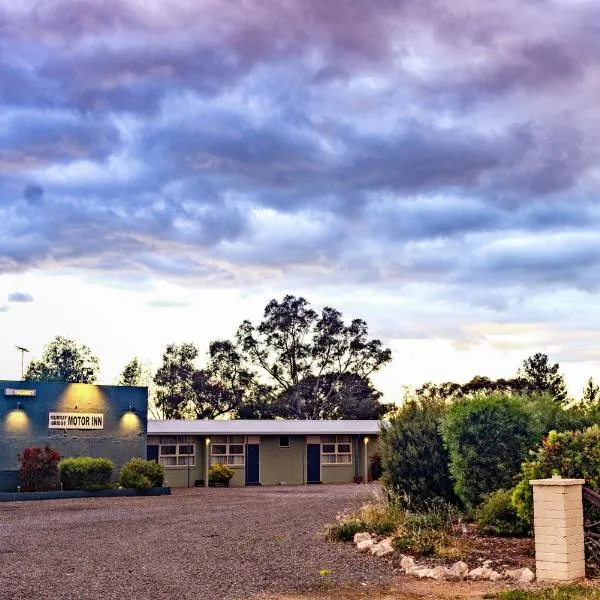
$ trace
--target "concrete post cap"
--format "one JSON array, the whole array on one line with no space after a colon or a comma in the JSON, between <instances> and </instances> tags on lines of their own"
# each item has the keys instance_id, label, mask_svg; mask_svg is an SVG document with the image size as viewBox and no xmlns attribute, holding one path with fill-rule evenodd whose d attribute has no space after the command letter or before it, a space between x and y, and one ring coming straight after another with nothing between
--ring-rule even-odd
<instances>
[{"instance_id":1,"label":"concrete post cap","mask_svg":"<svg viewBox=\"0 0 600 600\"><path fill-rule=\"evenodd\" d=\"M564 479L559 476L553 476L552 478L535 480L530 480L529 484L533 486L566 486L585 485L585 479Z\"/></svg>"}]
</instances>

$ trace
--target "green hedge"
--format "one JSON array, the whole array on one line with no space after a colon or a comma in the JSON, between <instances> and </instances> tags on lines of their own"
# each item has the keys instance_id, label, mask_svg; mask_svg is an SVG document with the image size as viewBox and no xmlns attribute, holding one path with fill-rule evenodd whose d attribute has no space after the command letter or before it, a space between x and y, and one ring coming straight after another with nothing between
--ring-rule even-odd
<instances>
[{"instance_id":1,"label":"green hedge","mask_svg":"<svg viewBox=\"0 0 600 600\"><path fill-rule=\"evenodd\" d=\"M110 460L103 458L81 457L64 458L60 463L60 473L61 481L64 490L98 490L110 488L113 469L113 464Z\"/></svg>"},{"instance_id":2,"label":"green hedge","mask_svg":"<svg viewBox=\"0 0 600 600\"><path fill-rule=\"evenodd\" d=\"M120 485L125 488L146 489L153 487L159 487L163 485L164 477L164 471L163 466L153 461L149 461L138 458L132 458L120 469Z\"/></svg>"}]
</instances>

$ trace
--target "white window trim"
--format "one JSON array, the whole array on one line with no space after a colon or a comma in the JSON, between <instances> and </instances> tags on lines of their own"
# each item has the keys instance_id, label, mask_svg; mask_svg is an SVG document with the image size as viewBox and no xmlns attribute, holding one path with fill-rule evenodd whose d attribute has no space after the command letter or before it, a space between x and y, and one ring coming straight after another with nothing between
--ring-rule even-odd
<instances>
[{"instance_id":1,"label":"white window trim","mask_svg":"<svg viewBox=\"0 0 600 600\"><path fill-rule=\"evenodd\" d=\"M227 442L215 442L211 441L210 446L209 462L211 467L215 464L223 464L232 469L238 469L245 468L246 443L246 439L242 442L230 442L229 438L238 436L227 436ZM242 457L242 464L229 464L226 458L230 456ZM226 454L213 454L213 445L222 446L226 446ZM238 446L243 445L243 450L242 454L231 454L229 451L230 446ZM225 458L227 462L213 462L213 457L218 458Z\"/></svg>"},{"instance_id":2,"label":"white window trim","mask_svg":"<svg viewBox=\"0 0 600 600\"><path fill-rule=\"evenodd\" d=\"M175 437L175 443L162 443L162 438L159 437L159 451L158 462L166 469L182 469L195 468L196 464L196 446L195 439L191 441L180 442L180 438L189 438L189 436L162 436L165 437ZM170 465L165 464L160 460L163 458L171 458L175 457L177 463L179 456L192 457L192 464L186 465L178 465L180 464ZM162 446L175 446L177 452L173 455L162 455ZM192 446L192 454L180 454L179 450L180 446Z\"/></svg>"},{"instance_id":3,"label":"white window trim","mask_svg":"<svg viewBox=\"0 0 600 600\"><path fill-rule=\"evenodd\" d=\"M347 436L335 436L336 440L335 442L323 442L321 438L321 462L322 466L333 467L347 467L353 465L353 443L351 437L349 442L339 442L338 437L349 437ZM325 461L324 457L329 455L341 456L350 456L350 461L341 463L336 462L334 463ZM325 453L323 450L323 445L331 445L335 445L335 452L329 452ZM350 446L350 452L339 452L337 447L341 444Z\"/></svg>"}]
</instances>

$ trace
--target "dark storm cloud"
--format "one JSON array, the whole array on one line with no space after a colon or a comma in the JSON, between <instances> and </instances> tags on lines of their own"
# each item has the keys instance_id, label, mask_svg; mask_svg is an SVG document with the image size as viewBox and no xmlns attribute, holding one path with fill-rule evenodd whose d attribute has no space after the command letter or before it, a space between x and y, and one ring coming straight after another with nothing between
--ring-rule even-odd
<instances>
[{"instance_id":1,"label":"dark storm cloud","mask_svg":"<svg viewBox=\"0 0 600 600\"><path fill-rule=\"evenodd\" d=\"M0 88L0 272L54 266L103 271L111 278L122 272L229 281L261 269L313 269L315 279L381 284L412 281L470 286L473 297L498 310L509 306L502 294L490 299L480 286L573 286L590 289L600 254L591 234L598 229L599 90L600 13L592 3L504 3L388 1L196 2L81 2L23 3L0 11Z\"/></svg>"},{"instance_id":2,"label":"dark storm cloud","mask_svg":"<svg viewBox=\"0 0 600 600\"><path fill-rule=\"evenodd\" d=\"M27 293L19 292L14 292L9 294L8 298L9 302L18 303L29 303L35 301L32 295Z\"/></svg>"}]
</instances>

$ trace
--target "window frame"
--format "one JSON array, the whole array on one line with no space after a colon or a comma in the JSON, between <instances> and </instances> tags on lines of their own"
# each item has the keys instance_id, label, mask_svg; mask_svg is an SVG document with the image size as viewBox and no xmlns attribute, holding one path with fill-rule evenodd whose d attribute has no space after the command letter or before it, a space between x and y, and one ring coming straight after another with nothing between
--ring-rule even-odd
<instances>
[{"instance_id":1,"label":"window frame","mask_svg":"<svg viewBox=\"0 0 600 600\"><path fill-rule=\"evenodd\" d=\"M216 436L217 440L211 438L209 446L209 465L222 464L234 469L239 468L245 468L245 461L247 440L245 436L238 436L233 435L229 436ZM213 446L225 446L225 453L213 453ZM231 446L242 446L242 453L232 453L230 450ZM234 463L229 462L229 457L241 457L242 462ZM224 441L220 438L225 438L225 441ZM212 460L215 459L222 459L220 460Z\"/></svg>"},{"instance_id":2,"label":"window frame","mask_svg":"<svg viewBox=\"0 0 600 600\"><path fill-rule=\"evenodd\" d=\"M346 435L333 435L329 436L321 436L320 447L321 445L321 464L325 466L351 466L354 464L353 459L353 443L352 436ZM341 456L349 456L351 460L343 462L339 462L337 458ZM324 446L334 446L334 452L324 452ZM349 452L340 452L339 446L349 446ZM335 462L330 462L330 459L324 457L330 457L335 456Z\"/></svg>"},{"instance_id":3,"label":"window frame","mask_svg":"<svg viewBox=\"0 0 600 600\"><path fill-rule=\"evenodd\" d=\"M187 469L196 467L196 440L194 436L159 436L158 462L166 469ZM162 447L175 447L175 454L163 454ZM180 447L191 447L192 453L187 453L180 452ZM191 456L191 463L185 464L179 464L180 457L189 460ZM170 459L175 459L175 464L166 464L163 458Z\"/></svg>"}]
</instances>

